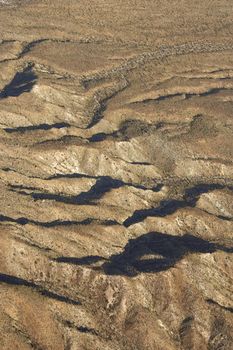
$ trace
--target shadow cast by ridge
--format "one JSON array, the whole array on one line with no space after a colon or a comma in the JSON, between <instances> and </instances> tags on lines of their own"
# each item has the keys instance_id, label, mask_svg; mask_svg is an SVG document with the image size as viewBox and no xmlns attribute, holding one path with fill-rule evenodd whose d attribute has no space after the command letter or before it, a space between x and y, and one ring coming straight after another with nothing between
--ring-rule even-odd
<instances>
[{"instance_id":1,"label":"shadow cast by ridge","mask_svg":"<svg viewBox=\"0 0 233 350\"><path fill-rule=\"evenodd\" d=\"M63 122L59 122L61 123L47 124L48 123L39 124L35 125L23 126L12 128L5 128L4 130L9 133L24 133L28 131L42 131L40 130L46 131L50 130L54 128L56 129L69 128L71 125L67 123Z\"/></svg>"},{"instance_id":2,"label":"shadow cast by ridge","mask_svg":"<svg viewBox=\"0 0 233 350\"><path fill-rule=\"evenodd\" d=\"M189 234L179 237L155 232L151 232L134 239L130 239L122 252L111 256L107 259L100 256L86 256L81 258L69 257L60 257L55 260L60 263L65 263L90 266L98 262L103 262L101 266L93 266L93 269L104 271L107 275L122 275L132 277L142 273L155 273L170 269L186 255L196 253L213 253L218 250L221 250L229 253L233 253L233 248L228 248L218 244L209 242L205 240Z\"/></svg>"},{"instance_id":3,"label":"shadow cast by ridge","mask_svg":"<svg viewBox=\"0 0 233 350\"><path fill-rule=\"evenodd\" d=\"M31 288L36 291L43 296L46 297L57 300L57 301L64 302L69 304L78 305L82 305L79 301L72 299L67 296L59 294L56 293L46 289L38 285L33 282L14 276L0 273L0 283L3 283L14 286L22 286Z\"/></svg>"},{"instance_id":4,"label":"shadow cast by ridge","mask_svg":"<svg viewBox=\"0 0 233 350\"><path fill-rule=\"evenodd\" d=\"M210 184L201 183L185 190L182 200L172 199L166 200L162 200L159 205L159 206L151 208L145 209L141 209L137 210L129 217L123 223L126 228L132 225L142 221L148 217L164 217L168 215L172 214L178 210L187 207L195 207L196 204L201 195L205 193L209 193L211 191L227 188L232 191L233 190L232 186L227 186L220 184L216 183ZM221 216L221 218L226 220L228 219Z\"/></svg>"},{"instance_id":5,"label":"shadow cast by ridge","mask_svg":"<svg viewBox=\"0 0 233 350\"><path fill-rule=\"evenodd\" d=\"M0 94L0 99L3 99L9 97L17 97L26 92L30 92L36 82L37 76L32 70L32 66L31 68L30 66L26 68L21 72L17 72L12 80L9 84L4 87Z\"/></svg>"},{"instance_id":6,"label":"shadow cast by ridge","mask_svg":"<svg viewBox=\"0 0 233 350\"><path fill-rule=\"evenodd\" d=\"M136 184L123 182L122 180L115 179L109 176L92 176L94 177L83 175L83 176L77 174L76 178L91 178L96 179L96 183L86 192L82 192L77 195L72 195L70 196L59 194L35 192L36 189L31 187L35 191L30 194L24 190L31 189L20 185L10 185L10 190L26 196L31 196L35 200L54 200L58 202L62 202L67 204L82 205L95 205L97 200L101 199L104 195L114 189L117 189L121 187L128 186L143 190L148 190L146 186ZM162 184L157 184L157 185L148 189L154 192L159 192L163 186ZM68 175L67 178L72 177Z\"/></svg>"}]
</instances>

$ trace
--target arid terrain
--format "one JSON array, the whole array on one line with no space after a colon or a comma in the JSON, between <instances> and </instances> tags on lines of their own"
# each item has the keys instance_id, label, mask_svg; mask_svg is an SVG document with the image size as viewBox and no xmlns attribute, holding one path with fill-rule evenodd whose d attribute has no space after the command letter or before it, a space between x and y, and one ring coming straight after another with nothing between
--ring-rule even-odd
<instances>
[{"instance_id":1,"label":"arid terrain","mask_svg":"<svg viewBox=\"0 0 233 350\"><path fill-rule=\"evenodd\" d=\"M0 350L233 350L233 2L229 0L39 0L13 1L0 1L0 284Z\"/></svg>"}]
</instances>

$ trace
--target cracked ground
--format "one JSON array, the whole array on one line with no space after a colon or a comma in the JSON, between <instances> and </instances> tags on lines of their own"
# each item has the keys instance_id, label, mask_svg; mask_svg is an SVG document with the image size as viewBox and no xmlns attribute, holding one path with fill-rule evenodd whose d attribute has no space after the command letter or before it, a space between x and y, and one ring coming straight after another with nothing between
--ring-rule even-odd
<instances>
[{"instance_id":1,"label":"cracked ground","mask_svg":"<svg viewBox=\"0 0 233 350\"><path fill-rule=\"evenodd\" d=\"M0 1L0 292L0 349L8 350L231 350L233 346L233 68L233 3L226 0L198 1L184 0L114 0L43 0L9 1Z\"/></svg>"}]
</instances>

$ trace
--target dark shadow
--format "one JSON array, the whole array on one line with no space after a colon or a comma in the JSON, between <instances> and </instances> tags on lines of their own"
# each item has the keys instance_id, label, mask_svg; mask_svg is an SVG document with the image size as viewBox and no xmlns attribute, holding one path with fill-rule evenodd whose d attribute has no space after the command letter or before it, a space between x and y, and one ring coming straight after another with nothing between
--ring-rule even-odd
<instances>
[{"instance_id":1,"label":"dark shadow","mask_svg":"<svg viewBox=\"0 0 233 350\"><path fill-rule=\"evenodd\" d=\"M70 124L66 123L57 123L53 124L44 124L25 126L13 128L5 128L4 130L9 133L19 132L22 133L29 131L46 130L46 131L54 128L57 129L65 128L69 128L70 126Z\"/></svg>"},{"instance_id":2,"label":"dark shadow","mask_svg":"<svg viewBox=\"0 0 233 350\"><path fill-rule=\"evenodd\" d=\"M69 204L76 204L80 205L85 204L95 204L94 202L102 197L106 193L113 189L118 188L124 185L123 181L113 179L109 177L104 177L104 176L97 179L96 183L93 185L89 191L80 193L79 195L73 196L67 196L58 194L42 193L28 193L24 191L19 190L17 193L30 196L36 200L53 200ZM11 186L13 191L18 186Z\"/></svg>"},{"instance_id":3,"label":"dark shadow","mask_svg":"<svg viewBox=\"0 0 233 350\"><path fill-rule=\"evenodd\" d=\"M82 176L77 174L76 176L71 176L73 177L82 178L80 177L88 178L92 178L97 179L96 183L91 187L89 191L80 193L79 195L72 196L68 196L60 194L56 194L36 192L30 193L24 191L29 189L31 189L20 185L10 185L11 190L20 194L27 196L31 196L35 200L54 200L58 202L62 202L67 204L82 205L94 205L96 200L98 200L103 197L105 193L109 192L114 189L117 189L124 186L129 186L144 190L147 190L147 188L142 185L138 185L130 183L126 183L120 180L111 178L112 177L106 176L91 177L86 175ZM162 184L160 184L148 189L150 190L154 192L159 192L163 186ZM71 177L70 175L65 177Z\"/></svg>"},{"instance_id":4,"label":"dark shadow","mask_svg":"<svg viewBox=\"0 0 233 350\"><path fill-rule=\"evenodd\" d=\"M20 54L19 58L23 57L24 55L28 53L37 45L44 42L49 41L49 39L37 39L39 40L35 40L31 42L30 42L27 44L25 46Z\"/></svg>"},{"instance_id":5,"label":"dark shadow","mask_svg":"<svg viewBox=\"0 0 233 350\"><path fill-rule=\"evenodd\" d=\"M70 174L59 174L48 177L46 180L60 179L64 178L86 178L90 179L103 180L99 183L103 182L108 183L113 183L115 187L116 182L117 183L121 186L127 186L136 188L144 190L151 190L155 192L159 192L162 188L164 184L159 183L152 187L146 187L146 186L135 183L129 182L125 182L121 180L115 179L109 176L95 176L79 173L72 173ZM133 164L140 164L138 163L130 163ZM147 164L143 163L145 164L143 165L149 165Z\"/></svg>"},{"instance_id":6,"label":"dark shadow","mask_svg":"<svg viewBox=\"0 0 233 350\"><path fill-rule=\"evenodd\" d=\"M124 222L123 224L126 228L132 225L142 221L148 217L164 217L173 213L177 210L181 208L183 208L187 206L187 202L180 200L170 200L166 201L161 201L159 206L155 208L144 209L138 210L135 211L132 216L128 217Z\"/></svg>"},{"instance_id":7,"label":"dark shadow","mask_svg":"<svg viewBox=\"0 0 233 350\"><path fill-rule=\"evenodd\" d=\"M9 275L5 274L0 274L0 283L5 283L9 285L20 286L25 286L34 289L42 295L46 297L54 299L63 302L75 305L81 305L81 303L80 302L69 298L69 297L61 295L58 294L42 288L42 287L32 282L30 282L24 279Z\"/></svg>"},{"instance_id":8,"label":"dark shadow","mask_svg":"<svg viewBox=\"0 0 233 350\"><path fill-rule=\"evenodd\" d=\"M100 261L100 257L98 256L94 256L95 255L91 256L86 256L82 258L63 257L60 257L56 259L57 262L66 263L81 265L90 265L95 263L99 261ZM108 259L101 258L101 260L107 260Z\"/></svg>"},{"instance_id":9,"label":"dark shadow","mask_svg":"<svg viewBox=\"0 0 233 350\"><path fill-rule=\"evenodd\" d=\"M119 225L118 221L112 220L100 220L89 218L86 219L81 221L69 220L56 220L48 222L42 222L33 220L23 217L17 218L15 219L7 216L1 215L0 216L0 222L11 222L19 224L25 226L23 225L32 224L38 226L49 228L61 226L83 225L89 225L94 222L107 226Z\"/></svg>"},{"instance_id":10,"label":"dark shadow","mask_svg":"<svg viewBox=\"0 0 233 350\"><path fill-rule=\"evenodd\" d=\"M96 179L100 178L98 176L94 176L80 173L70 173L66 174L59 174L53 175L45 179L48 180L58 179L75 178L85 178L92 179Z\"/></svg>"},{"instance_id":11,"label":"dark shadow","mask_svg":"<svg viewBox=\"0 0 233 350\"><path fill-rule=\"evenodd\" d=\"M79 178L84 177L97 179L96 183L91 188L88 192L83 192L76 196L68 196L60 194L56 194L35 192L26 192L26 190L36 190L33 188L29 188L18 185L10 185L11 190L20 194L31 197L35 200L52 200L68 204L79 205L95 205L97 200L103 197L105 193L123 186L130 186L144 190L151 190L155 192L159 192L164 185L160 184L152 188L147 188L143 186L130 183L125 183L122 181L106 176L99 176L97 177L79 174L72 174L68 175L57 175L51 178ZM226 188L232 190L232 186L226 186L219 184L199 184L186 190L181 201L174 199L162 201L160 202L159 206L147 209L136 210L134 213L123 222L124 227L128 227L134 224L142 221L148 217L164 217L172 214L181 208L194 207L201 194L218 189ZM220 219L229 221L233 219L223 216L218 216ZM22 221L24 218L16 219Z\"/></svg>"},{"instance_id":12,"label":"dark shadow","mask_svg":"<svg viewBox=\"0 0 233 350\"><path fill-rule=\"evenodd\" d=\"M173 199L164 201L161 201L159 206L155 208L144 209L135 211L132 216L131 216L124 221L124 226L129 227L129 226L142 221L148 217L164 217L171 214L175 213L179 209L186 207L195 207L196 204L201 194L207 193L214 190L227 188L232 190L232 187L219 184L199 184L193 187L186 190L185 191L184 195L182 200L177 200ZM221 219L230 220L230 219L221 216Z\"/></svg>"},{"instance_id":13,"label":"dark shadow","mask_svg":"<svg viewBox=\"0 0 233 350\"><path fill-rule=\"evenodd\" d=\"M163 95L153 98L144 99L143 101L136 101L129 104L133 105L144 104L158 102L178 97L182 97L186 94L182 93L175 93L173 94Z\"/></svg>"},{"instance_id":14,"label":"dark shadow","mask_svg":"<svg viewBox=\"0 0 233 350\"><path fill-rule=\"evenodd\" d=\"M3 99L9 97L17 97L26 92L30 92L33 87L36 83L37 75L33 72L31 67L28 67L21 72L17 72L12 80L9 84L4 87L0 94L0 99Z\"/></svg>"},{"instance_id":15,"label":"dark shadow","mask_svg":"<svg viewBox=\"0 0 233 350\"><path fill-rule=\"evenodd\" d=\"M223 184L199 184L195 186L186 190L184 196L184 200L191 206L195 206L197 201L202 194L207 193L211 191L223 189L225 188L232 189L231 187L222 185Z\"/></svg>"},{"instance_id":16,"label":"dark shadow","mask_svg":"<svg viewBox=\"0 0 233 350\"><path fill-rule=\"evenodd\" d=\"M222 305L221 305L215 301L211 299L208 299L206 300L208 304L211 304L219 307L225 310L226 311L233 313L233 307L226 307Z\"/></svg>"},{"instance_id":17,"label":"dark shadow","mask_svg":"<svg viewBox=\"0 0 233 350\"><path fill-rule=\"evenodd\" d=\"M141 104L154 103L179 97L183 97L185 99L189 99L195 97L205 97L220 93L220 92L227 91L232 91L232 89L226 88L212 88L207 91L202 93L184 93L184 92L158 96L159 97L154 98L146 99L142 101L138 101L130 103L133 105Z\"/></svg>"},{"instance_id":18,"label":"dark shadow","mask_svg":"<svg viewBox=\"0 0 233 350\"><path fill-rule=\"evenodd\" d=\"M68 174L56 174L45 179L47 180L60 179L65 178L63 179L70 178L83 178L94 179L99 180L104 179L105 182L110 182L114 183L116 181L120 182L123 186L128 186L133 187L144 190L151 190L157 192L163 187L163 184L159 183L152 187L147 187L143 185L136 183L129 182L125 182L121 180L113 178L109 176L103 176L99 175L99 176L90 175L79 173L72 173ZM150 165L149 163L133 162L129 164L138 165L136 164L145 165Z\"/></svg>"},{"instance_id":19,"label":"dark shadow","mask_svg":"<svg viewBox=\"0 0 233 350\"><path fill-rule=\"evenodd\" d=\"M149 124L138 120L131 119L125 121L120 124L119 129L108 134L106 133L98 133L93 135L89 138L89 142L100 142L110 138L122 140L129 140L134 137L141 136L147 134L151 134L157 127L154 125ZM150 165L148 162L140 163L142 162L135 162L130 164L139 164Z\"/></svg>"},{"instance_id":20,"label":"dark shadow","mask_svg":"<svg viewBox=\"0 0 233 350\"><path fill-rule=\"evenodd\" d=\"M32 224L37 226L48 227L46 228L61 226L81 225L88 225L92 223L93 219L86 219L82 221L76 221L66 220L68 221L62 220L56 220L49 222L42 222L33 220L23 217L17 218L15 219L7 216L1 215L0 216L0 222L11 222L16 223L22 225Z\"/></svg>"},{"instance_id":21,"label":"dark shadow","mask_svg":"<svg viewBox=\"0 0 233 350\"><path fill-rule=\"evenodd\" d=\"M228 88L227 88L221 87L223 88L212 88L207 91L203 93L200 93L198 96L202 97L211 96L211 95L220 93L224 91L227 91L232 92L232 89ZM195 97L195 94L190 94L188 94L188 96L190 95L192 97L194 95Z\"/></svg>"},{"instance_id":22,"label":"dark shadow","mask_svg":"<svg viewBox=\"0 0 233 350\"><path fill-rule=\"evenodd\" d=\"M124 87L119 90L114 92L109 96L100 101L99 102L99 106L96 110L92 117L92 119L90 123L89 124L86 129L90 129L94 126L100 122L100 121L104 116L104 114L107 109L109 101L117 95L127 87Z\"/></svg>"},{"instance_id":23,"label":"dark shadow","mask_svg":"<svg viewBox=\"0 0 233 350\"><path fill-rule=\"evenodd\" d=\"M19 185L11 185L11 190L26 196L30 196L35 200L52 200L68 204L79 205L95 205L97 200L103 197L106 192L125 186L130 186L144 190L151 190L158 193L164 185L160 184L152 188L147 188L142 185L137 185L130 183L126 183L120 180L114 179L108 176L91 176L79 174L71 174L69 175L56 175L50 179L65 177L63 178L92 178L97 179L96 183L91 188L88 192L83 192L76 196L66 196L61 194L57 194L34 192L30 193L26 192L27 188ZM194 207L201 194L218 189L222 189L227 188L232 190L232 187L219 184L198 184L186 190L181 201L174 199L162 201L160 202L159 206L147 209L143 209L137 210L123 222L124 227L128 227L142 221L148 217L164 217L172 214L179 209L187 207ZM230 220L232 219L222 216L218 216L223 220Z\"/></svg>"},{"instance_id":24,"label":"dark shadow","mask_svg":"<svg viewBox=\"0 0 233 350\"><path fill-rule=\"evenodd\" d=\"M154 165L148 162L138 162L134 161L136 162L132 162L129 164L136 165L142 165L147 166Z\"/></svg>"},{"instance_id":25,"label":"dark shadow","mask_svg":"<svg viewBox=\"0 0 233 350\"><path fill-rule=\"evenodd\" d=\"M100 142L105 140L110 136L112 136L112 134L108 134L101 132L103 133L98 133L93 135L88 139L90 143L91 142Z\"/></svg>"},{"instance_id":26,"label":"dark shadow","mask_svg":"<svg viewBox=\"0 0 233 350\"><path fill-rule=\"evenodd\" d=\"M72 328L77 330L78 331L82 333L88 333L94 335L98 335L98 333L95 329L84 326L78 326L74 324L74 323L69 320L62 320L62 323L69 328Z\"/></svg>"},{"instance_id":27,"label":"dark shadow","mask_svg":"<svg viewBox=\"0 0 233 350\"><path fill-rule=\"evenodd\" d=\"M78 326L77 329L79 332L84 333L89 333L93 335L98 335L98 333L95 329L83 326Z\"/></svg>"},{"instance_id":28,"label":"dark shadow","mask_svg":"<svg viewBox=\"0 0 233 350\"><path fill-rule=\"evenodd\" d=\"M87 204L99 199L106 193L112 190L112 189L116 189L121 187L125 184L120 180L114 179L110 177L106 176L107 177L103 176L98 179L88 192L83 192L77 196L75 198L75 203L80 204Z\"/></svg>"},{"instance_id":29,"label":"dark shadow","mask_svg":"<svg viewBox=\"0 0 233 350\"><path fill-rule=\"evenodd\" d=\"M55 260L61 263L68 263L78 265L91 265L97 262L103 262L101 267L95 267L93 268L103 270L108 275L123 275L131 277L135 276L141 273L154 273L164 271L174 267L176 263L182 259L185 255L195 253L212 253L218 250L221 250L229 253L233 253L233 248L228 248L218 244L212 243L189 234L180 237L154 232L152 232L141 236L135 239L131 239L124 248L123 252L112 256L108 259L99 256L87 256L82 258L66 257L61 257Z\"/></svg>"},{"instance_id":30,"label":"dark shadow","mask_svg":"<svg viewBox=\"0 0 233 350\"><path fill-rule=\"evenodd\" d=\"M87 129L89 129L91 128L100 122L100 121L103 117L105 110L106 112L107 106L107 101L111 98L108 98L100 102L100 106L96 111L93 116L91 121L87 127Z\"/></svg>"}]
</instances>

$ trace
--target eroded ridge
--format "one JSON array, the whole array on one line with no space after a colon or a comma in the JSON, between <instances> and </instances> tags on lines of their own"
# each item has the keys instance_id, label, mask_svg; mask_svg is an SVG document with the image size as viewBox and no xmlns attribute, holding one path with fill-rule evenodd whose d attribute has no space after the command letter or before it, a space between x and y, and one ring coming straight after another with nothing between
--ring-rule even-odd
<instances>
[{"instance_id":1,"label":"eroded ridge","mask_svg":"<svg viewBox=\"0 0 233 350\"><path fill-rule=\"evenodd\" d=\"M65 2L49 0L42 2L33 1L0 2L0 23L3 23L0 41L0 276L0 342L3 349L78 350L88 349L125 350L231 350L233 345L232 290L233 247L232 234L233 225L232 110L233 75L232 6L230 1L213 2L209 16L209 6L202 2L134 1L128 0L118 4L110 0L90 3L73 1Z\"/></svg>"}]
</instances>

